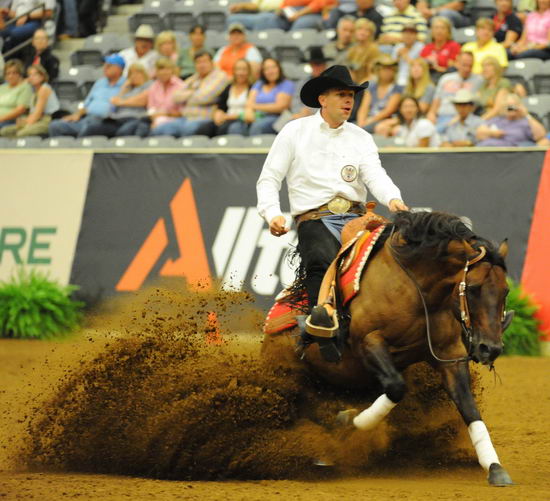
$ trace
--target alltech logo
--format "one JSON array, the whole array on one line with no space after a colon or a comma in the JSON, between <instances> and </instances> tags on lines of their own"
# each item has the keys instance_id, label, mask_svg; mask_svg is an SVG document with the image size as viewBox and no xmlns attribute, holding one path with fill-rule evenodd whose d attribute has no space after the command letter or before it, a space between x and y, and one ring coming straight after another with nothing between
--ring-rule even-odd
<instances>
[{"instance_id":1,"label":"alltech logo","mask_svg":"<svg viewBox=\"0 0 550 501\"><path fill-rule=\"evenodd\" d=\"M281 282L285 284L291 283L294 275L285 258L287 251L296 243L294 230L280 238L273 237L254 207L227 207L215 237L211 250L214 272L210 270L203 235L190 179L186 179L170 202L170 212L180 257L174 260L166 259L161 265L159 276L184 276L191 285L210 286L214 277L222 281L224 288L238 290L245 288L259 295L271 296L281 290ZM139 289L157 266L170 243L165 218L159 218L147 236L115 287L119 291L131 291Z\"/></svg>"},{"instance_id":2,"label":"alltech logo","mask_svg":"<svg viewBox=\"0 0 550 501\"><path fill-rule=\"evenodd\" d=\"M0 227L0 266L23 265L49 265L52 261L52 257L50 248L57 232L57 227L14 227Z\"/></svg>"},{"instance_id":3,"label":"alltech logo","mask_svg":"<svg viewBox=\"0 0 550 501\"><path fill-rule=\"evenodd\" d=\"M176 260L166 259L160 271L160 276L178 276L185 277L190 284L195 285L202 284L208 286L212 282L200 224L190 180L186 178L170 203L170 209L180 256ZM159 218L126 270L115 287L119 291L131 291L139 289L161 257L169 242L166 222L163 218Z\"/></svg>"},{"instance_id":4,"label":"alltech logo","mask_svg":"<svg viewBox=\"0 0 550 501\"><path fill-rule=\"evenodd\" d=\"M296 245L296 235L294 230L279 238L272 236L262 218L260 218L255 207L227 207L212 248L212 254L217 276L221 279L225 288L232 289L237 289L245 288L259 295L270 296L279 292L283 286L292 283L294 276L294 271L290 266L286 258L288 251ZM285 213L288 222L291 217Z\"/></svg>"}]
</instances>

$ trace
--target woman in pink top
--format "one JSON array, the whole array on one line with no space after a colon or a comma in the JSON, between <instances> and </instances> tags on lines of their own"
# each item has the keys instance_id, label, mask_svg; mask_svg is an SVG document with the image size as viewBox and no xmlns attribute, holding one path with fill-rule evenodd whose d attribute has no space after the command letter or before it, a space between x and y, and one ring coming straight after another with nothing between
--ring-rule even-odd
<instances>
[{"instance_id":1,"label":"woman in pink top","mask_svg":"<svg viewBox=\"0 0 550 501\"><path fill-rule=\"evenodd\" d=\"M537 10L529 13L526 19L523 32L519 40L511 46L509 56L511 59L530 58L536 58L544 60L550 59L550 0L537 0Z\"/></svg>"},{"instance_id":2,"label":"woman in pink top","mask_svg":"<svg viewBox=\"0 0 550 501\"><path fill-rule=\"evenodd\" d=\"M161 58L155 63L156 73L156 77L152 85L141 93L135 96L125 99L118 97L110 99L115 106L146 106L147 110L148 118L139 122L133 135L138 135L144 137L148 135L149 131L161 125L172 121L181 116L181 105L175 103L173 99L174 93L183 86L183 81L174 75L177 74L177 68L175 64L172 60L165 58Z\"/></svg>"}]
</instances>

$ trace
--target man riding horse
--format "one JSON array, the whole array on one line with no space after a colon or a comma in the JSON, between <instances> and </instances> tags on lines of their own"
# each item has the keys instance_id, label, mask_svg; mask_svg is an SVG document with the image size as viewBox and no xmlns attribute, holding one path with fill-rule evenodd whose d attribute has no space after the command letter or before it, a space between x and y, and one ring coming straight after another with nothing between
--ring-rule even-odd
<instances>
[{"instance_id":1,"label":"man riding horse","mask_svg":"<svg viewBox=\"0 0 550 501\"><path fill-rule=\"evenodd\" d=\"M325 272L341 248L341 232L346 223L364 214L368 188L376 198L393 212L409 209L402 200L400 192L381 165L377 148L371 135L359 127L346 121L351 115L356 95L368 87L368 81L356 86L346 66L335 65L324 71L319 77L309 80L302 88L300 98L306 106L321 109L317 114L291 121L280 131L270 150L257 183L258 211L266 220L273 235L282 236L290 230L280 208L279 193L283 179L287 180L291 212L297 225L299 255L305 270L305 288L307 292L310 314L306 321L306 331L313 336L324 330L327 338L337 328L331 311L318 302L319 291Z\"/></svg>"}]
</instances>

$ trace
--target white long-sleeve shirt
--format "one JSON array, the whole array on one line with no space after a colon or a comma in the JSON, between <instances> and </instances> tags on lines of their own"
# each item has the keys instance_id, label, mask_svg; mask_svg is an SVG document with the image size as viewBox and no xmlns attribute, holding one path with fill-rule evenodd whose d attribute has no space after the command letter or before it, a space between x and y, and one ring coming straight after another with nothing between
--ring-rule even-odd
<instances>
[{"instance_id":1,"label":"white long-sleeve shirt","mask_svg":"<svg viewBox=\"0 0 550 501\"><path fill-rule=\"evenodd\" d=\"M367 187L381 204L388 205L392 199L401 199L401 193L387 174L380 161L377 148L370 134L354 124L346 122L336 129L331 129L319 112L311 116L294 120L286 124L277 136L270 150L257 183L258 210L261 216L269 223L274 217L282 215L279 198L279 193L283 179L286 177L288 188L291 214L294 216L324 205L337 195L352 201L367 202ZM353 166L357 175L351 180L354 171L348 167Z\"/></svg>"}]
</instances>

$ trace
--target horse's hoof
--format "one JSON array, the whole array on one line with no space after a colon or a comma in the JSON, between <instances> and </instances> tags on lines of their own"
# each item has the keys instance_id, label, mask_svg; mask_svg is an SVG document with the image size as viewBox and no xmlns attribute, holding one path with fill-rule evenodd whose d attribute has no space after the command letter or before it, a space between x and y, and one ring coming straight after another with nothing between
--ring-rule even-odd
<instances>
[{"instance_id":1,"label":"horse's hoof","mask_svg":"<svg viewBox=\"0 0 550 501\"><path fill-rule=\"evenodd\" d=\"M490 485L500 487L509 486L514 484L511 478L504 468L498 463L492 463L489 470L488 481Z\"/></svg>"},{"instance_id":2,"label":"horse's hoof","mask_svg":"<svg viewBox=\"0 0 550 501\"><path fill-rule=\"evenodd\" d=\"M353 425L353 420L360 412L356 409L346 409L348 410L341 411L337 414L335 422L338 427L348 427Z\"/></svg>"}]
</instances>

